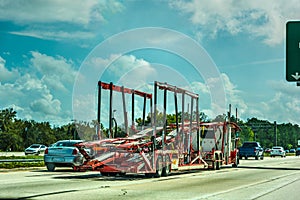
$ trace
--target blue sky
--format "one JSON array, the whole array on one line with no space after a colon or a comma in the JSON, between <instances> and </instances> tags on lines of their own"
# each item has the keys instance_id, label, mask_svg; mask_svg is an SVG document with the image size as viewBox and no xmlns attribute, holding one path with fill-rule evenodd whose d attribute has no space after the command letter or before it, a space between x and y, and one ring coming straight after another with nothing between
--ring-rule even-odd
<instances>
[{"instance_id":1,"label":"blue sky","mask_svg":"<svg viewBox=\"0 0 300 200\"><path fill-rule=\"evenodd\" d=\"M153 91L153 81L161 81L189 89L200 95L200 109L212 118L227 111L229 103L239 110L239 117L244 120L254 117L282 123L300 123L300 92L295 83L288 83L285 79L285 26L287 21L300 19L300 6L297 0L286 1L282 0L273 1L267 0L262 3L257 0L241 2L237 0L223 1L216 0L202 1L171 1L166 0L146 1L140 0L120 1L90 0L86 1L74 0L53 0L49 1L29 0L16 0L12 1L0 0L0 108L13 107L17 112L19 118L40 121L47 121L58 125L69 123L73 120L95 119L95 92L98 80L106 81L149 92ZM121 116L121 112L117 110L116 115Z\"/></svg>"}]
</instances>

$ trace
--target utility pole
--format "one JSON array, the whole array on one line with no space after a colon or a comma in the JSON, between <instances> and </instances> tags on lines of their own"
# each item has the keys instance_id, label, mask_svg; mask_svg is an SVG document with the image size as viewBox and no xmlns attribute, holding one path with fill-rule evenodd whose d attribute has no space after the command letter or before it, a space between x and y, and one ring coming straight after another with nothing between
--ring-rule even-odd
<instances>
[{"instance_id":1,"label":"utility pole","mask_svg":"<svg viewBox=\"0 0 300 200\"><path fill-rule=\"evenodd\" d=\"M277 146L277 124L275 120L274 123L274 128L275 142L275 146Z\"/></svg>"}]
</instances>

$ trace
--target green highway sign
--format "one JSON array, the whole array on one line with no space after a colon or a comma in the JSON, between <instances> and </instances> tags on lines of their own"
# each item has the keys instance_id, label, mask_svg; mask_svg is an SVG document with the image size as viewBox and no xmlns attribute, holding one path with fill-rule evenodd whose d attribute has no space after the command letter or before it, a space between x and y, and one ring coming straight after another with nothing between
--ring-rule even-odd
<instances>
[{"instance_id":1,"label":"green highway sign","mask_svg":"<svg viewBox=\"0 0 300 200\"><path fill-rule=\"evenodd\" d=\"M300 81L300 21L288 21L286 25L286 79L287 81L296 82Z\"/></svg>"}]
</instances>

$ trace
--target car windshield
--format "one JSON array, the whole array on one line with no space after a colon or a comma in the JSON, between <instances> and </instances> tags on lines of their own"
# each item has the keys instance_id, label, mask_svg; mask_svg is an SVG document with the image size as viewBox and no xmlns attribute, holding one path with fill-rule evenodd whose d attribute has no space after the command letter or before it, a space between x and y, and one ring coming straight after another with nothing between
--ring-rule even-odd
<instances>
[{"instance_id":1,"label":"car windshield","mask_svg":"<svg viewBox=\"0 0 300 200\"><path fill-rule=\"evenodd\" d=\"M276 150L281 149L283 148L280 147L275 147L272 149L278 149Z\"/></svg>"},{"instance_id":2,"label":"car windshield","mask_svg":"<svg viewBox=\"0 0 300 200\"><path fill-rule=\"evenodd\" d=\"M73 147L74 145L75 144L79 142L71 141L65 141L63 142L59 142L54 145L56 147Z\"/></svg>"},{"instance_id":3,"label":"car windshield","mask_svg":"<svg viewBox=\"0 0 300 200\"><path fill-rule=\"evenodd\" d=\"M36 145L31 145L30 148L39 148L41 146L39 145L34 144Z\"/></svg>"},{"instance_id":4,"label":"car windshield","mask_svg":"<svg viewBox=\"0 0 300 200\"><path fill-rule=\"evenodd\" d=\"M257 143L245 143L244 142L243 147L257 147Z\"/></svg>"}]
</instances>

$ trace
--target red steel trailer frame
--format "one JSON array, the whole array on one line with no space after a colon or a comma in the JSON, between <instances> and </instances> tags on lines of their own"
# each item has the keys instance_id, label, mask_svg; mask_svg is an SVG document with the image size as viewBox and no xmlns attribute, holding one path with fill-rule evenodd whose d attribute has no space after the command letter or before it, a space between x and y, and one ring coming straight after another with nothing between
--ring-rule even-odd
<instances>
[{"instance_id":1,"label":"red steel trailer frame","mask_svg":"<svg viewBox=\"0 0 300 200\"><path fill-rule=\"evenodd\" d=\"M102 175L111 175L131 173L142 174L153 177L167 176L174 170L181 170L202 169L206 168L219 169L221 165L227 164L231 164L236 167L238 164L237 148L236 143L237 139L232 131L236 132L240 128L234 123L229 122L215 123L200 123L198 107L199 101L198 95L186 90L166 83L154 82L154 108L152 112L152 94L150 94L110 84L99 82L98 105L98 122L100 125L101 101L101 89L110 90L109 121L109 138L96 141L77 144L77 146L86 159L85 164L81 166L76 170L96 170L100 171ZM132 94L132 124L131 128L134 128L134 95L144 97L143 114L143 125L145 125L145 114L146 100L150 99L151 115L151 128L145 128L131 135L129 133L127 118L127 112L125 106L125 94ZM112 132L112 91L122 92L125 125L127 136L120 138L114 138ZM167 93L170 92L174 94L174 99L176 122L168 125L165 123L160 127L157 126L157 120L158 90L163 90L163 121L166 122L167 100ZM181 120L179 123L178 100L178 95L181 96ZM185 111L185 102L186 98L190 98L190 108ZM90 149L88 154L86 148ZM188 113L186 118L184 113Z\"/></svg>"}]
</instances>

